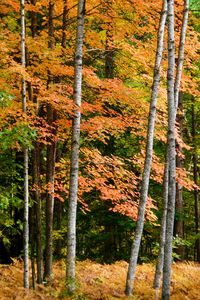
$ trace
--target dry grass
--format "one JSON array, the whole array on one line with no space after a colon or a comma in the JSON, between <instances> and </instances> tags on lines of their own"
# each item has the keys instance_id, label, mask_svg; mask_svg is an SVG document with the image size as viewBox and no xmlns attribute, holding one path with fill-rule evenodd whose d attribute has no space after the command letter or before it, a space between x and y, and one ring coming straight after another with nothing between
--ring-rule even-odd
<instances>
[{"instance_id":1,"label":"dry grass","mask_svg":"<svg viewBox=\"0 0 200 300\"><path fill-rule=\"evenodd\" d=\"M92 299L104 300L123 299L128 299L124 294L124 290L127 267L127 263L122 261L111 265L102 265L89 261L77 262L77 292L73 299L83 300ZM72 297L67 296L65 292L65 266L63 262L54 263L54 282L50 285L45 287L42 285L37 287L36 291L31 290L27 292L22 288L23 282L23 264L17 261L11 266L0 265L0 300L22 300L31 299L36 300L64 299L62 300L72 299ZM200 300L200 265L193 263L178 263L173 265L172 287L171 294L171 300ZM131 297L132 300L150 300L155 298L154 291L151 286L152 285L154 269L153 265L149 264L139 265L137 269L135 288L135 296Z\"/></svg>"}]
</instances>

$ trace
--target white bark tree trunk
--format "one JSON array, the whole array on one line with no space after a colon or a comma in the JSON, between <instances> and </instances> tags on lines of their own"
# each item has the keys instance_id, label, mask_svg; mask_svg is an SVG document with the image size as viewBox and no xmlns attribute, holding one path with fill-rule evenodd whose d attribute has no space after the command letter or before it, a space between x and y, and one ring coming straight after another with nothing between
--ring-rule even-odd
<instances>
[{"instance_id":1,"label":"white bark tree trunk","mask_svg":"<svg viewBox=\"0 0 200 300\"><path fill-rule=\"evenodd\" d=\"M168 159L168 155L166 155L166 159L164 171L163 190L163 211L161 225L160 239L160 243L158 259L156 266L156 268L154 280L154 286L156 295L155 299L157 300L159 295L158 294L160 286L160 282L161 276L163 269L164 249L165 242L166 222L167 209L168 201L168 179L169 181L168 174L168 163L169 165Z\"/></svg>"},{"instance_id":2,"label":"white bark tree trunk","mask_svg":"<svg viewBox=\"0 0 200 300\"><path fill-rule=\"evenodd\" d=\"M166 216L168 200L168 169L169 163L167 157L167 161L165 165L164 178L164 182L163 187L164 185L163 200L163 211L161 227L160 242L160 247L159 254L154 280L154 287L157 291L158 290L160 286L160 280L163 267L164 247L165 242L166 220ZM186 35L187 25L188 21L189 7L189 0L185 0L184 4L184 8L182 25L179 44L178 61L177 63L176 76L174 87L174 94L175 110L175 114L176 116L178 105L179 95L181 78L184 58L184 50Z\"/></svg>"},{"instance_id":3,"label":"white bark tree trunk","mask_svg":"<svg viewBox=\"0 0 200 300\"><path fill-rule=\"evenodd\" d=\"M189 7L189 0L185 0L184 5L183 17L180 37L179 46L178 58L176 72L176 77L174 87L174 92L175 114L175 118L177 117L176 116L178 105L180 87L182 71L183 67L184 55L184 51L186 35L188 21ZM168 172L169 163L167 162L165 165L164 187L163 200L163 212L161 228L160 245L160 247L158 261L156 268L156 271L154 281L154 287L157 291L158 290L160 286L161 271L163 267L164 247L165 241L166 219L166 215L168 200L168 192L166 192L168 189L168 176L165 175L169 173Z\"/></svg>"},{"instance_id":4,"label":"white bark tree trunk","mask_svg":"<svg viewBox=\"0 0 200 300\"><path fill-rule=\"evenodd\" d=\"M78 6L77 27L76 39L75 60L75 67L74 90L74 103L76 107L74 113L72 128L71 158L70 173L69 201L68 216L68 230L67 253L67 287L69 292L73 293L75 290L75 269L76 247L76 218L77 204L78 182L79 156L80 134L80 128L81 114L80 110L81 106L82 80L82 62L83 42L84 26L85 4L85 0L79 0Z\"/></svg>"},{"instance_id":5,"label":"white bark tree trunk","mask_svg":"<svg viewBox=\"0 0 200 300\"><path fill-rule=\"evenodd\" d=\"M177 66L175 83L174 88L174 97L176 112L178 108L179 95L181 79L183 66L184 58L184 53L186 36L188 20L189 12L189 0L185 0L184 3L184 8L183 15L182 26L181 31L179 44L178 61Z\"/></svg>"},{"instance_id":6,"label":"white bark tree trunk","mask_svg":"<svg viewBox=\"0 0 200 300\"><path fill-rule=\"evenodd\" d=\"M24 149L24 287L28 289L29 287L29 264L28 266L29 260L28 250L29 244L29 197L28 176L28 149ZM21 0L20 3L21 25L21 64L24 69L26 66L25 43L26 38L25 33L25 1ZM22 78L22 109L25 114L26 112L26 82L24 78Z\"/></svg>"},{"instance_id":7,"label":"white bark tree trunk","mask_svg":"<svg viewBox=\"0 0 200 300\"><path fill-rule=\"evenodd\" d=\"M148 194L149 182L151 166L153 150L153 145L154 129L156 113L156 108L158 92L158 88L160 79L160 68L162 57L163 48L164 30L166 21L167 11L167 0L163 0L163 6L160 21L158 34L157 49L155 62L153 83L152 87L152 91L150 105L150 110L149 114L148 123L147 142L144 169L142 182L140 199L139 203L138 216L134 240L131 251L131 255L129 265L126 282L126 288L125 292L127 296L132 294L132 288L134 280L138 256L140 245L144 224L144 218L145 210Z\"/></svg>"},{"instance_id":8,"label":"white bark tree trunk","mask_svg":"<svg viewBox=\"0 0 200 300\"><path fill-rule=\"evenodd\" d=\"M171 273L172 251L173 230L174 224L175 198L176 186L176 163L175 140L175 122L176 110L174 98L174 81L175 59L174 34L174 0L168 0L168 71L167 78L168 110L168 159L169 163L168 172L169 179L168 194L168 203L166 221L166 232L164 252L163 278L162 299L167 300L170 298L170 285Z\"/></svg>"}]
</instances>

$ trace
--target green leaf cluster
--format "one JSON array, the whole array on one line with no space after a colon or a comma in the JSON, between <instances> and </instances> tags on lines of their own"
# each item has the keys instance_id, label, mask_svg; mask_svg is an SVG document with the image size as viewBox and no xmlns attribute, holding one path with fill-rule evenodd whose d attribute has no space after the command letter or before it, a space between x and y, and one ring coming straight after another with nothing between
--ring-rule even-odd
<instances>
[{"instance_id":1,"label":"green leaf cluster","mask_svg":"<svg viewBox=\"0 0 200 300\"><path fill-rule=\"evenodd\" d=\"M35 129L31 128L28 124L23 124L23 123L18 125L11 128L4 128L0 133L0 142L1 148L4 152L8 149L16 149L21 151L24 148L32 149L33 147L33 141L35 141L37 136L37 133Z\"/></svg>"}]
</instances>

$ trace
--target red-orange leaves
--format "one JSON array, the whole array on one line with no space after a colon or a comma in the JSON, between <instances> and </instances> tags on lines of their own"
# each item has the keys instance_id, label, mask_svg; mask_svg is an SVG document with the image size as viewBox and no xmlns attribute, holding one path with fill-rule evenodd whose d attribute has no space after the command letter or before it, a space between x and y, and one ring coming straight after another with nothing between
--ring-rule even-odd
<instances>
[{"instance_id":1,"label":"red-orange leaves","mask_svg":"<svg viewBox=\"0 0 200 300\"><path fill-rule=\"evenodd\" d=\"M123 161L118 157L112 155L110 156L103 156L97 149L89 150L87 147L82 150L82 159L80 167L82 171L82 175L79 179L79 197L84 200L84 193L95 191L97 199L104 201L109 201L111 204L110 210L123 214L130 217L135 220L137 216L137 208L139 195L138 192L138 179L136 175L131 171L127 169ZM151 220L156 219L154 214L151 212L149 212L153 206L152 201L149 205L147 209L147 219Z\"/></svg>"}]
</instances>

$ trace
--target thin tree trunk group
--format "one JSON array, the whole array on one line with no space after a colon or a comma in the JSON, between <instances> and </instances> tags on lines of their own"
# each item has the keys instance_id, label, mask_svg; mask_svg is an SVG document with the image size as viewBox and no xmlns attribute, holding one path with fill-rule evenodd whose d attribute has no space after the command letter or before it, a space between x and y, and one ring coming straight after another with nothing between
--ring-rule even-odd
<instances>
[{"instance_id":1,"label":"thin tree trunk group","mask_svg":"<svg viewBox=\"0 0 200 300\"><path fill-rule=\"evenodd\" d=\"M172 250L172 244L174 224L175 205L176 195L176 161L175 138L175 128L176 114L178 106L178 101L183 63L184 59L184 49L189 7L189 1L184 1L184 7L182 27L180 37L178 56L178 60L175 80L175 56L174 33L174 0L164 0L160 21L158 36L158 43L156 55L156 60L154 72L154 76L150 106L150 110L147 137L147 144L144 168L141 190L140 200L138 212L138 217L133 245L131 251L131 256L127 276L125 293L130 296L133 291L133 284L141 239L144 223L144 216L148 193L150 173L153 148L153 134L156 110L156 101L158 93L160 67L162 55L164 30L166 21L166 16L168 16L168 67L167 78L168 118L168 127L167 150L164 175L163 194L163 214L161 228L160 248L154 281L154 287L156 290L156 297L157 297L160 284L160 277L163 272L163 280L162 299L166 300L170 298L170 284L171 272Z\"/></svg>"},{"instance_id":2,"label":"thin tree trunk group","mask_svg":"<svg viewBox=\"0 0 200 300\"><path fill-rule=\"evenodd\" d=\"M84 26L85 4L85 0L80 0L78 5L76 46L75 53L74 101L75 107L72 129L71 167L70 172L69 210L68 217L67 274L68 290L72 293L75 289L75 267L76 245L76 212L77 208L78 176L79 147L80 139L81 100L82 82L82 59L83 37ZM55 165L56 153L56 141L50 139L47 146L47 164L46 175L47 189L46 212L46 242L44 272L43 271L43 259L42 238L41 202L40 187L40 146L36 141L33 153L33 181L35 189L35 204L32 208L31 233L32 242L31 240L33 288L35 284L34 251L35 244L34 239L34 211L36 215L36 226L37 278L37 282L42 283L44 279L51 282L52 277L53 233L54 190ZM28 163L28 149L24 149L24 287L29 289L29 266L28 262L29 256L28 252L29 242L29 214ZM25 47L26 42L25 33L25 1L21 0L21 64L24 69L26 66L26 51ZM54 50L54 5L53 1L49 1L49 49ZM62 46L66 49L67 1L64 0L63 23ZM52 127L55 120L55 113L51 104L47 104L47 122ZM24 76L22 79L22 104L23 112L26 113L26 82ZM31 22L32 22L32 36L36 37L36 16L33 11ZM48 78L47 87L53 84L53 77L49 71ZM33 101L36 105L36 114L38 114L37 94ZM32 87L29 85L29 94L32 99ZM31 4L35 5L37 1L33 0Z\"/></svg>"},{"instance_id":3,"label":"thin tree trunk group","mask_svg":"<svg viewBox=\"0 0 200 300\"><path fill-rule=\"evenodd\" d=\"M167 97L168 101L168 129L166 158L163 185L163 215L161 227L160 250L154 283L155 290L158 290L160 285L160 278L163 273L163 282L162 299L166 300L170 298L170 287L172 252L172 244L174 224L174 217L176 194L176 171L175 128L176 118L180 88L181 76L184 58L184 46L188 19L189 1L185 0L182 26L179 45L177 66L175 71L174 17L174 0L163 0L163 4L159 26L153 80L149 114L146 148L146 154L145 158L136 228L133 244L131 250L131 256L127 274L126 287L125 291L127 295L131 295L133 291L133 285L145 218L145 209L148 195L150 175L153 152L153 144L157 102L160 78L160 71L162 59L164 39L164 35L167 19L168 45ZM81 111L83 43L85 7L85 0L79 0L78 7L76 41L74 67L75 71L74 80L74 91L73 98L75 107L74 112L72 129L70 179L69 192L69 200L67 238L67 269L66 274L68 291L73 293L76 287L75 280L76 234L76 220L78 185L80 134ZM40 148L36 142L33 153L33 174L35 189L35 209L37 225L36 227L37 233L36 237L37 243L37 280L40 284L45 279L50 280L52 276L52 238L54 199L54 185L56 150L56 144L55 140L49 140L47 147L47 163L46 170L47 175L46 180L48 188L46 204L46 247L44 271L44 279L43 276L41 219L41 198L39 186L40 184L39 179L40 175L39 164ZM29 289L28 247L29 239L29 218L28 213L29 209L28 199L29 195L28 186L28 149L24 149L24 287ZM25 20L24 1L21 0L21 58L22 66L24 69L26 65L25 44ZM49 49L54 50L54 3L49 0ZM106 72L109 78L113 78L113 49L107 48ZM67 1L64 0L62 45L64 49L66 47ZM56 117L55 112L51 104L47 104L47 117L48 125L52 127ZM22 105L24 114L26 114L26 82L24 77L22 80ZM49 71L47 86L54 84L54 79ZM196 214L199 215L198 206L198 193L195 192ZM195 121L193 117L193 139L195 139ZM193 157L194 166L197 166L195 154ZM197 221L196 226L197 233L199 228L199 224ZM33 25L36 23L33 15L32 21ZM112 38L107 31L107 39ZM33 37L37 34L33 28ZM194 179L197 172L194 167Z\"/></svg>"}]
</instances>

